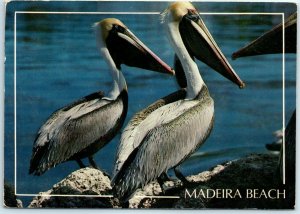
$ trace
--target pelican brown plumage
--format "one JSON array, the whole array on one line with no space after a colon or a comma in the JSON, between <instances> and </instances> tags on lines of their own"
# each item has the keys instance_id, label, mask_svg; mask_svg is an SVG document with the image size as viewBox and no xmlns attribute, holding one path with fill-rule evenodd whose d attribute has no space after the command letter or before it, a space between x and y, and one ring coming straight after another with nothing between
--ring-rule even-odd
<instances>
[{"instance_id":1,"label":"pelican brown plumage","mask_svg":"<svg viewBox=\"0 0 300 214\"><path fill-rule=\"evenodd\" d=\"M60 163L71 160L76 160L81 167L85 167L80 159L88 157L91 165L97 167L93 159L93 155L113 138L123 125L127 113L128 103L128 97L126 81L121 71L121 64L164 73L174 74L173 70L142 43L119 19L109 18L101 21L95 24L95 28L98 48L108 65L113 81L113 86L110 92L106 95L102 92L96 92L81 99L54 112L39 130L36 138L34 142L32 155L29 172L38 175Z\"/></svg>"},{"instance_id":2,"label":"pelican brown plumage","mask_svg":"<svg viewBox=\"0 0 300 214\"><path fill-rule=\"evenodd\" d=\"M198 68L194 60L196 58L204 62L228 79L237 84L240 88L244 88L244 84L232 68L219 48L200 17L198 12L191 3L183 2L177 2L170 5L168 9L163 13L163 21L170 41L176 53L175 61L176 75L179 81L179 85L186 88L176 92L159 100L135 115L124 129L121 138L117 153L116 161L112 180L112 184L114 193L121 201L126 202L138 188L142 188L150 182L166 174L168 170L173 168L177 177L184 180L184 176L177 170L178 166L203 144L209 135L213 125L214 115L214 102L209 93L208 89L200 75ZM178 78L179 72L184 72Z\"/></svg>"}]
</instances>

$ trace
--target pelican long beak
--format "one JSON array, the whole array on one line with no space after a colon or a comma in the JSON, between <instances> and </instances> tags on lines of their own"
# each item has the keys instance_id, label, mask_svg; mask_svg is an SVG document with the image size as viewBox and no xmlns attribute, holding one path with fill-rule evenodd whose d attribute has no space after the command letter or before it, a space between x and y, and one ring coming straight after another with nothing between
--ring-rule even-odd
<instances>
[{"instance_id":1,"label":"pelican long beak","mask_svg":"<svg viewBox=\"0 0 300 214\"><path fill-rule=\"evenodd\" d=\"M231 81L236 84L241 88L245 87L244 83L235 72L225 57L216 43L202 20L199 15L196 11L192 10L187 14L183 17L179 25L179 30L182 37L183 41L189 52L192 57L196 57L199 61L200 60Z\"/></svg>"},{"instance_id":2,"label":"pelican long beak","mask_svg":"<svg viewBox=\"0 0 300 214\"><path fill-rule=\"evenodd\" d=\"M113 58L117 65L125 64L129 66L139 67L140 68L154 71L162 73L167 73L173 75L175 74L174 70L164 62L145 45L128 29L121 26L115 26L115 29L111 31L109 36L107 37L106 42L108 48Z\"/></svg>"},{"instance_id":3,"label":"pelican long beak","mask_svg":"<svg viewBox=\"0 0 300 214\"><path fill-rule=\"evenodd\" d=\"M297 22L296 23L297 16L295 12L285 21L284 25L280 24L276 26L246 46L232 54L232 58L234 59L242 57L259 55L268 54L283 53L283 42L282 44L283 36L283 29L284 27L285 39L285 53L296 53L296 42L297 32L296 28Z\"/></svg>"}]
</instances>

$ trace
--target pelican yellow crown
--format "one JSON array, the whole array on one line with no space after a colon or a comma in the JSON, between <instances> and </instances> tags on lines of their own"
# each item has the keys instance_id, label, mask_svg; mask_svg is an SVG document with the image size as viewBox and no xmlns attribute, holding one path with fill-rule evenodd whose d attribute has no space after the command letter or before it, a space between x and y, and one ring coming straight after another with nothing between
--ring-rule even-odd
<instances>
[{"instance_id":1,"label":"pelican yellow crown","mask_svg":"<svg viewBox=\"0 0 300 214\"><path fill-rule=\"evenodd\" d=\"M113 27L114 25L118 25L123 27L127 29L127 28L119 19L113 18L106 18L94 24L94 27L101 32L103 41L105 41L108 36L109 32Z\"/></svg>"},{"instance_id":2,"label":"pelican yellow crown","mask_svg":"<svg viewBox=\"0 0 300 214\"><path fill-rule=\"evenodd\" d=\"M176 2L171 4L166 10L164 13L165 14L171 13L169 14L172 16L172 20L178 22L182 19L183 16L187 14L189 10L197 11L195 7L189 2L183 2L179 1L181 2Z\"/></svg>"}]
</instances>

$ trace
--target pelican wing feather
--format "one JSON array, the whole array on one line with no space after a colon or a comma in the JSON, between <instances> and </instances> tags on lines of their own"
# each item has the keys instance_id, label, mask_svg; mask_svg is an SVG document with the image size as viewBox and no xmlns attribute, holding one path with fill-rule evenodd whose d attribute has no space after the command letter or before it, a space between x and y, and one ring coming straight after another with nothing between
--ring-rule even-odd
<instances>
[{"instance_id":1,"label":"pelican wing feather","mask_svg":"<svg viewBox=\"0 0 300 214\"><path fill-rule=\"evenodd\" d=\"M90 97L85 98L75 104L72 104L55 112L40 129L37 137L34 143L32 159L30 165L30 172L35 172L35 174L42 174L43 172L59 163L66 161L76 154L89 146L102 138L111 130L115 127L122 114L123 106L122 100L119 96L116 100L109 101L111 100L102 99L102 96L98 96L93 99L89 99Z\"/></svg>"},{"instance_id":2,"label":"pelican wing feather","mask_svg":"<svg viewBox=\"0 0 300 214\"><path fill-rule=\"evenodd\" d=\"M114 181L115 176L120 170L130 154L131 154L134 149L138 147L140 142L136 140L134 140L136 135L141 134L138 131L147 117L156 110L166 105L174 102L181 99L184 99L186 93L185 89L181 89L169 95L158 100L157 101L146 108L135 114L124 129L121 138L120 143L117 150L115 166L113 174L114 175L112 180ZM146 130L144 126L143 128L144 132Z\"/></svg>"},{"instance_id":3,"label":"pelican wing feather","mask_svg":"<svg viewBox=\"0 0 300 214\"><path fill-rule=\"evenodd\" d=\"M188 109L177 117L150 130L145 136L139 146L133 150L128 159L119 173L115 185L115 190L122 198L126 200L131 197L135 190L154 180L169 169L178 165L191 155L196 149L198 149L208 136L212 128L214 115L214 107L212 98L210 96L206 96L197 101L197 104Z\"/></svg>"}]
</instances>

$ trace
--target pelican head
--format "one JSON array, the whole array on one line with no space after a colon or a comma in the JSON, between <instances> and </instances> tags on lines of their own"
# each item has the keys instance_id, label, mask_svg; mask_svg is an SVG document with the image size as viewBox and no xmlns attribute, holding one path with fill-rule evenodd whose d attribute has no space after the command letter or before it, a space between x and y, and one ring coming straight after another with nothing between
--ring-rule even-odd
<instances>
[{"instance_id":1,"label":"pelican head","mask_svg":"<svg viewBox=\"0 0 300 214\"><path fill-rule=\"evenodd\" d=\"M276 26L244 47L232 54L232 58L234 59L242 57L253 56L257 55L270 54L283 53L283 42L282 44L283 36L283 29L284 27L285 43L285 53L296 53L296 49L297 49L296 45L297 31L297 14L296 12L287 18L284 24L280 24Z\"/></svg>"},{"instance_id":2,"label":"pelican head","mask_svg":"<svg viewBox=\"0 0 300 214\"><path fill-rule=\"evenodd\" d=\"M96 33L98 46L101 51L106 48L107 48L117 68L120 69L122 64L130 66L138 67L144 69L151 70L163 73L168 73L174 75L174 71L148 48L119 20L114 18L108 18L94 24L94 26Z\"/></svg>"},{"instance_id":3,"label":"pelican head","mask_svg":"<svg viewBox=\"0 0 300 214\"><path fill-rule=\"evenodd\" d=\"M246 85L243 82L235 72L223 54L211 35L200 16L198 11L191 3L187 2L180 2L182 1L171 4L162 15L163 21L166 25L169 30L169 35L175 30L179 31L180 35L185 47L189 53L190 57L194 59L194 57L203 62L225 77L242 88ZM175 65L176 74L177 76L177 69Z\"/></svg>"}]
</instances>

